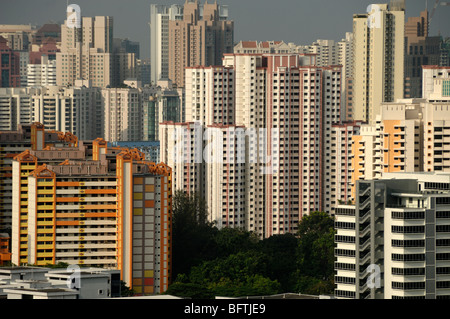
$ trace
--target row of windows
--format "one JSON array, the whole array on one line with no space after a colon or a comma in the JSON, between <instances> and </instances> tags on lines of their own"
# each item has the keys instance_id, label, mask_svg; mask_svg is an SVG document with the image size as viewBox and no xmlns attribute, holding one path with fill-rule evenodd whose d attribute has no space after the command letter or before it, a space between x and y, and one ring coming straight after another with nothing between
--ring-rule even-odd
<instances>
[{"instance_id":1,"label":"row of windows","mask_svg":"<svg viewBox=\"0 0 450 319\"><path fill-rule=\"evenodd\" d=\"M407 248L420 247L424 247L425 245L425 241L423 240L392 240L392 246L395 247L400 247L404 248L409 247Z\"/></svg>"},{"instance_id":2,"label":"row of windows","mask_svg":"<svg viewBox=\"0 0 450 319\"><path fill-rule=\"evenodd\" d=\"M408 234L423 234L425 230L425 226L392 226L392 231L393 233Z\"/></svg>"},{"instance_id":3,"label":"row of windows","mask_svg":"<svg viewBox=\"0 0 450 319\"><path fill-rule=\"evenodd\" d=\"M354 230L355 228L355 223L343 222L335 222L335 228L338 229L345 229Z\"/></svg>"},{"instance_id":4,"label":"row of windows","mask_svg":"<svg viewBox=\"0 0 450 319\"><path fill-rule=\"evenodd\" d=\"M410 290L425 289L425 282L392 282L392 289L405 290Z\"/></svg>"},{"instance_id":5,"label":"row of windows","mask_svg":"<svg viewBox=\"0 0 450 319\"><path fill-rule=\"evenodd\" d=\"M419 220L423 220L425 215L426 214L422 211L423 212L411 212L397 211L393 211L392 214L392 219L409 220L415 220L415 219Z\"/></svg>"},{"instance_id":6,"label":"row of windows","mask_svg":"<svg viewBox=\"0 0 450 319\"><path fill-rule=\"evenodd\" d=\"M354 285L356 281L356 279L351 277L346 277L336 276L335 279L335 283L348 284Z\"/></svg>"},{"instance_id":7,"label":"row of windows","mask_svg":"<svg viewBox=\"0 0 450 319\"><path fill-rule=\"evenodd\" d=\"M337 208L335 211L335 215L348 216L355 216L355 209L349 208Z\"/></svg>"},{"instance_id":8,"label":"row of windows","mask_svg":"<svg viewBox=\"0 0 450 319\"><path fill-rule=\"evenodd\" d=\"M403 261L401 262L410 261L424 261L425 259L425 254L392 254L391 259L392 257L392 261Z\"/></svg>"},{"instance_id":9,"label":"row of windows","mask_svg":"<svg viewBox=\"0 0 450 319\"><path fill-rule=\"evenodd\" d=\"M353 236L348 236L337 235L335 236L335 240L336 242L347 243L355 243L355 237Z\"/></svg>"},{"instance_id":10,"label":"row of windows","mask_svg":"<svg viewBox=\"0 0 450 319\"><path fill-rule=\"evenodd\" d=\"M392 268L392 275L400 275L404 276L417 275L425 275L425 268Z\"/></svg>"}]
</instances>

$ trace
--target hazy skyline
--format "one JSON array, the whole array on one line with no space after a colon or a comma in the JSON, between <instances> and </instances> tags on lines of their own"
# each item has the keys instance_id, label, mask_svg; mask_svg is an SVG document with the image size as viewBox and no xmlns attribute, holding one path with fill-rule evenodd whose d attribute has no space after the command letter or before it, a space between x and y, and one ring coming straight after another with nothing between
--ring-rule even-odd
<instances>
[{"instance_id":1,"label":"hazy skyline","mask_svg":"<svg viewBox=\"0 0 450 319\"><path fill-rule=\"evenodd\" d=\"M287 42L293 42L299 45L307 45L318 39L340 40L344 37L346 32L352 31L352 15L358 13L364 13L368 5L372 3L386 3L390 1L344 0L317 0L313 1L295 0L219 0L216 2L229 6L229 18L235 22L235 42L242 40L281 40ZM140 42L141 48L141 57L145 58L149 57L149 18L150 4L184 4L184 0L76 0L68 2L80 5L83 16L108 15L114 17L114 37L125 38ZM0 0L4 2L0 14L0 24L24 24L41 25L48 22L62 23L65 18L66 0L18 0L10 1ZM450 36L450 7L439 6L433 18L431 28L431 35L437 35L439 31L444 36ZM425 8L426 0L407 0L407 17L418 16ZM431 13L435 0L428 0L428 6ZM206 0L199 0L202 4Z\"/></svg>"}]
</instances>

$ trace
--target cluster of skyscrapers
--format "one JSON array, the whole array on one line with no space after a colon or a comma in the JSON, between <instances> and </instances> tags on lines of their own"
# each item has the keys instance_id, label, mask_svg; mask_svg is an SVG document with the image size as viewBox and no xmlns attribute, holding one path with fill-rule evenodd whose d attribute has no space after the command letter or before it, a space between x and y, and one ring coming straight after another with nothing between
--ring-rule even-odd
<instances>
[{"instance_id":1,"label":"cluster of skyscrapers","mask_svg":"<svg viewBox=\"0 0 450 319\"><path fill-rule=\"evenodd\" d=\"M320 39L307 46L279 41L234 41L234 26L226 5L186 0L184 5L150 5L150 59L140 59L138 44L127 39L114 39L113 17L82 17L79 6L69 5L64 25L46 25L37 30L29 26L0 26L1 73L0 92L0 234L0 261L9 259L16 265L27 263L39 265L62 262L119 269L123 280L139 294L154 294L166 290L171 278L171 197L176 190L199 194L206 200L209 219L219 227L243 228L263 238L296 232L302 217L320 210L336 217L336 296L340 298L446 298L450 296L448 242L450 237L447 212L450 201L450 47L448 39L430 35L428 10L406 20L404 0L372 5L363 13L353 15L353 29L339 41ZM158 152L143 153L157 143Z\"/></svg>"}]
</instances>

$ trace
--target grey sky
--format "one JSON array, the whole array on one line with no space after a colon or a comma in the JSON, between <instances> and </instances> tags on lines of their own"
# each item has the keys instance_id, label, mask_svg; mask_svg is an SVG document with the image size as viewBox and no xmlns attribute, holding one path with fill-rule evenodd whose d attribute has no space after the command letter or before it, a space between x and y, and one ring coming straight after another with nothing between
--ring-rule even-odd
<instances>
[{"instance_id":1,"label":"grey sky","mask_svg":"<svg viewBox=\"0 0 450 319\"><path fill-rule=\"evenodd\" d=\"M235 40L281 40L298 44L309 44L318 39L328 39L339 40L344 37L345 33L352 30L352 15L356 13L364 13L368 5L372 3L386 3L390 0L313 0L309 1L301 0L218 0L218 4L225 4L229 6L230 18L235 21ZM114 36L141 42L141 54L144 58L149 56L149 29L148 25L149 15L149 7L151 3L170 4L183 4L184 0L72 0L68 2L80 5L83 16L109 15L114 17ZM40 25L50 21L62 23L65 18L65 8L68 0L0 0L0 24L30 24ZM436 36L440 30L442 36L450 36L450 7L439 6L432 21L431 34ZM417 16L425 7L425 0L407 0L407 16ZM430 12L435 0L429 0Z\"/></svg>"}]
</instances>

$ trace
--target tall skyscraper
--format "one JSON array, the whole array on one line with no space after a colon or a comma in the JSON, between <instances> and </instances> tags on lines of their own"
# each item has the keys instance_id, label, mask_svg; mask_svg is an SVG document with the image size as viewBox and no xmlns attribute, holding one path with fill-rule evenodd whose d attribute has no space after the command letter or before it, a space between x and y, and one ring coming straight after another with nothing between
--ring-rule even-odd
<instances>
[{"instance_id":1,"label":"tall skyscraper","mask_svg":"<svg viewBox=\"0 0 450 319\"><path fill-rule=\"evenodd\" d=\"M182 5L151 5L150 16L150 23L151 81L155 83L159 80L171 79L177 87L184 87L184 67L222 65L222 53L232 53L234 42L234 23L228 19L228 6L218 5L217 2L210 4L206 1L203 5L197 1L188 0Z\"/></svg>"},{"instance_id":2,"label":"tall skyscraper","mask_svg":"<svg viewBox=\"0 0 450 319\"><path fill-rule=\"evenodd\" d=\"M56 54L57 81L58 86L74 85L75 81L81 79L91 81L92 85L96 87L119 86L128 77L136 77L135 69L136 65L135 57L134 53L114 52L113 33L113 18L108 16L82 17L79 7L75 5L68 6L67 19L61 28L61 36L62 40L61 51Z\"/></svg>"},{"instance_id":3,"label":"tall skyscraper","mask_svg":"<svg viewBox=\"0 0 450 319\"><path fill-rule=\"evenodd\" d=\"M222 53L232 53L234 42L234 23L228 19L228 6L208 3L201 4L196 0L187 0L183 5L151 5L150 14L150 25L151 81L155 83L161 79L170 79L177 87L184 87L184 68L191 66L200 66L222 65Z\"/></svg>"},{"instance_id":4,"label":"tall skyscraper","mask_svg":"<svg viewBox=\"0 0 450 319\"><path fill-rule=\"evenodd\" d=\"M441 45L441 36L429 37L429 26L428 11L422 11L419 17L410 17L405 25L405 79L404 98L422 98L422 66L431 65L440 65L441 53L440 47Z\"/></svg>"},{"instance_id":5,"label":"tall skyscraper","mask_svg":"<svg viewBox=\"0 0 450 319\"><path fill-rule=\"evenodd\" d=\"M405 8L401 1L392 1L390 5L386 4L374 4L369 6L367 14L356 14L353 18L354 51L353 102L353 119L373 123L379 111L382 102L391 102L403 97L404 87L404 50Z\"/></svg>"},{"instance_id":6,"label":"tall skyscraper","mask_svg":"<svg viewBox=\"0 0 450 319\"><path fill-rule=\"evenodd\" d=\"M339 121L341 76L342 68L338 66L317 67L313 55L283 54L225 54L222 67L192 67L186 69L186 123L164 123L161 127L161 160L174 168L174 188L198 192L206 198L211 218L222 223L218 226L242 227L263 237L295 232L298 222L304 214L325 209L325 197L329 196L325 183L331 179L331 165L329 155L331 148L331 135L333 119ZM211 162L204 156L213 155Z\"/></svg>"},{"instance_id":7,"label":"tall skyscraper","mask_svg":"<svg viewBox=\"0 0 450 319\"><path fill-rule=\"evenodd\" d=\"M150 48L151 82L155 84L161 79L169 79L169 21L179 20L183 19L183 5L173 5L151 4L150 7L150 20L149 24L150 28Z\"/></svg>"}]
</instances>

